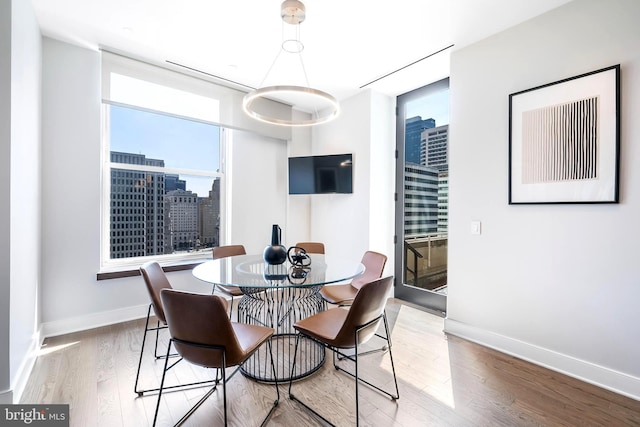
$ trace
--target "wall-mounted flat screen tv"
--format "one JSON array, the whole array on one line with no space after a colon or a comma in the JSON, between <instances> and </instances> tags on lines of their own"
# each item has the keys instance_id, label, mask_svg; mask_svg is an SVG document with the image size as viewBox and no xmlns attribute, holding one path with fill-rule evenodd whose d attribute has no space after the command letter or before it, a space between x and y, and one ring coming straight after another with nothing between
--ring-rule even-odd
<instances>
[{"instance_id":1,"label":"wall-mounted flat screen tv","mask_svg":"<svg viewBox=\"0 0 640 427\"><path fill-rule=\"evenodd\" d=\"M337 155L307 156L305 157L289 157L288 162L289 194L312 194L335 193L352 193L353 165L352 154L339 154Z\"/></svg>"}]
</instances>

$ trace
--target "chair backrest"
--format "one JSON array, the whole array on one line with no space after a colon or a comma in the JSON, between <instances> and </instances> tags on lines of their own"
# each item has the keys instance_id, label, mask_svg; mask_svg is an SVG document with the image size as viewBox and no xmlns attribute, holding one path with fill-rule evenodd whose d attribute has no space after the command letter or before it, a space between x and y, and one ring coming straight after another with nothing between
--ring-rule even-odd
<instances>
[{"instance_id":1,"label":"chair backrest","mask_svg":"<svg viewBox=\"0 0 640 427\"><path fill-rule=\"evenodd\" d=\"M160 292L164 289L173 289L167 278L165 273L161 266L155 261L150 261L143 264L140 268L141 273L144 279L154 312L156 316L163 324L167 323L163 306L160 296Z\"/></svg>"},{"instance_id":2,"label":"chair backrest","mask_svg":"<svg viewBox=\"0 0 640 427\"><path fill-rule=\"evenodd\" d=\"M228 245L224 246L214 247L212 251L213 259L217 259L222 258L239 255L245 255L246 253L245 249L243 245Z\"/></svg>"},{"instance_id":3,"label":"chair backrest","mask_svg":"<svg viewBox=\"0 0 640 427\"><path fill-rule=\"evenodd\" d=\"M387 260L387 256L377 252L372 251L368 251L363 255L361 263L365 266L365 272L360 276L352 280L351 285L358 289L359 289L365 284L373 281L382 277L383 271Z\"/></svg>"},{"instance_id":4,"label":"chair backrest","mask_svg":"<svg viewBox=\"0 0 640 427\"><path fill-rule=\"evenodd\" d=\"M321 254L325 254L325 248L323 243L319 242L299 242L294 246L304 249L306 253Z\"/></svg>"},{"instance_id":5,"label":"chair backrest","mask_svg":"<svg viewBox=\"0 0 640 427\"><path fill-rule=\"evenodd\" d=\"M186 360L197 365L208 367L222 367L222 351L196 346L200 345L225 347L226 366L232 366L242 363L244 354L230 321L222 298L215 295L200 294L168 289L161 292L161 298L164 306L170 333L172 338L192 343L197 345L187 345L174 341L174 346L177 352Z\"/></svg>"},{"instance_id":6,"label":"chair backrest","mask_svg":"<svg viewBox=\"0 0 640 427\"><path fill-rule=\"evenodd\" d=\"M373 323L360 331L358 335L358 345L367 341L375 334L383 314L388 296L393 283L393 275L363 284L355 297L344 322L335 338L335 342L337 346L352 347L355 343L354 330L359 327L378 319L378 321Z\"/></svg>"}]
</instances>

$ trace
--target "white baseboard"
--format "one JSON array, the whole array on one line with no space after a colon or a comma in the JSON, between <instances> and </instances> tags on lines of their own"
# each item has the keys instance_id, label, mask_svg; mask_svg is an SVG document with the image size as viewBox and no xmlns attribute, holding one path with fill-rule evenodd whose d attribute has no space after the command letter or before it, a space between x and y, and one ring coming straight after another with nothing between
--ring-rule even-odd
<instances>
[{"instance_id":1,"label":"white baseboard","mask_svg":"<svg viewBox=\"0 0 640 427\"><path fill-rule=\"evenodd\" d=\"M83 316L56 321L42 323L41 332L43 338L61 335L100 327L142 318L146 317L148 308L148 304L144 304L105 312L95 313Z\"/></svg>"},{"instance_id":2,"label":"white baseboard","mask_svg":"<svg viewBox=\"0 0 640 427\"><path fill-rule=\"evenodd\" d=\"M34 335L29 349L26 356L23 360L16 374L13 386L13 394L12 399L15 401L12 403L19 403L37 358L42 344L43 339L40 328Z\"/></svg>"},{"instance_id":3,"label":"white baseboard","mask_svg":"<svg viewBox=\"0 0 640 427\"><path fill-rule=\"evenodd\" d=\"M639 378L563 354L559 353L486 330L482 329L450 319L445 319L445 332L530 362L561 373L636 400L640 400L640 378Z\"/></svg>"}]
</instances>

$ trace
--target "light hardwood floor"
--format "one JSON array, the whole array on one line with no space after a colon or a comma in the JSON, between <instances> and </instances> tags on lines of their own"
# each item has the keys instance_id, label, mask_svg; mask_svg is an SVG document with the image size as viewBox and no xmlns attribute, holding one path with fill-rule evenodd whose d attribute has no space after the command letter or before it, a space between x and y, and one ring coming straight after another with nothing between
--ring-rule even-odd
<instances>
[{"instance_id":1,"label":"light hardwood floor","mask_svg":"<svg viewBox=\"0 0 640 427\"><path fill-rule=\"evenodd\" d=\"M443 319L407 303L391 299L386 307L392 333L393 353L401 397L396 402L365 386L360 387L360 422L367 426L640 426L640 402L616 394L458 338L443 334ZM40 404L55 403L70 403L71 426L151 426L157 398L154 394L137 397L133 390L144 319L46 339L22 397L22 403ZM355 425L354 382L350 377L334 370L328 353L326 366L310 378L294 383L294 393L312 403L322 413L338 425ZM239 374L230 379L228 389L230 426L257 426L275 398L275 386L255 383ZM273 426L315 426L324 425L288 397L287 385L280 387L280 403L269 422ZM158 425L172 425L207 389L200 388L163 394ZM219 389L184 424L188 426L222 425L221 394ZM362 375L392 387L388 354L363 357ZM212 372L182 362L171 373L169 381L180 381L211 376ZM154 362L150 352L145 356L142 377L143 385L151 386L159 383L163 362ZM166 336L159 347L166 345Z\"/></svg>"}]
</instances>

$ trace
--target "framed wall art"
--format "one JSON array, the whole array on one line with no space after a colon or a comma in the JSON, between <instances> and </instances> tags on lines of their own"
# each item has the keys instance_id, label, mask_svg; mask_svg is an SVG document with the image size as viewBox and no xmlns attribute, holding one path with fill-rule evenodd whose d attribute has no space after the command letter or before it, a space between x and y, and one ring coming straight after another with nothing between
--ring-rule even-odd
<instances>
[{"instance_id":1,"label":"framed wall art","mask_svg":"<svg viewBox=\"0 0 640 427\"><path fill-rule=\"evenodd\" d=\"M568 203L618 203L619 193L620 64L515 93L509 95L509 204Z\"/></svg>"}]
</instances>

